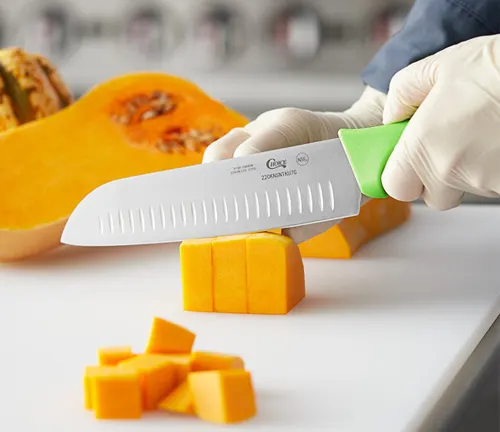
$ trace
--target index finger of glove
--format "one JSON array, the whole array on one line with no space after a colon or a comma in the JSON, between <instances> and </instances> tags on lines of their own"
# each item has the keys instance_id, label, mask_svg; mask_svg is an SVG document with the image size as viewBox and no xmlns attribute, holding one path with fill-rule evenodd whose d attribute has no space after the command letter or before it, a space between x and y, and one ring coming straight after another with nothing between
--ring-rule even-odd
<instances>
[{"instance_id":1,"label":"index finger of glove","mask_svg":"<svg viewBox=\"0 0 500 432\"><path fill-rule=\"evenodd\" d=\"M242 128L235 128L219 139L210 144L206 149L203 156L203 163L205 163L232 158L236 149L246 140L249 138L250 134Z\"/></svg>"}]
</instances>

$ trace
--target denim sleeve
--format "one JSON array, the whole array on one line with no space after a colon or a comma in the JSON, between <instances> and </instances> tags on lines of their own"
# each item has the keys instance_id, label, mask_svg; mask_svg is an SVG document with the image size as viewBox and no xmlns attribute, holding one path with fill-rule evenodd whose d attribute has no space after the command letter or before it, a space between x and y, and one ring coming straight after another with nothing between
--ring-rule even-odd
<instances>
[{"instance_id":1,"label":"denim sleeve","mask_svg":"<svg viewBox=\"0 0 500 432\"><path fill-rule=\"evenodd\" d=\"M396 34L381 48L362 73L364 83L387 94L391 79L397 72L412 63L442 50L450 46L476 37L500 33L500 0L416 0L405 21L401 30Z\"/></svg>"}]
</instances>

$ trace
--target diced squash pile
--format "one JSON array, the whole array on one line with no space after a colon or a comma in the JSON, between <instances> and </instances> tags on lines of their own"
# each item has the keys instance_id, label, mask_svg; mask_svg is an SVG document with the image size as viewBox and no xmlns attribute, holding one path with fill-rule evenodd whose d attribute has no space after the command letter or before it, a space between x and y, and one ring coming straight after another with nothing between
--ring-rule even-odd
<instances>
[{"instance_id":1,"label":"diced squash pile","mask_svg":"<svg viewBox=\"0 0 500 432\"><path fill-rule=\"evenodd\" d=\"M358 216L345 219L325 232L300 244L299 249L303 258L350 259L364 245L370 241L397 228L409 219L411 212L411 207L409 203L401 202L389 197L382 199L373 199L362 206Z\"/></svg>"},{"instance_id":2,"label":"diced squash pile","mask_svg":"<svg viewBox=\"0 0 500 432\"><path fill-rule=\"evenodd\" d=\"M233 355L193 350L195 334L185 328L155 316L145 352L137 354L133 353L130 347L105 347L98 350L98 364L86 367L84 377L84 400L85 408L93 411L96 419L140 419L145 412L161 411L195 417L211 423L226 424L245 421L256 415L257 409L251 373L245 369L245 364L241 357Z\"/></svg>"},{"instance_id":3,"label":"diced squash pile","mask_svg":"<svg viewBox=\"0 0 500 432\"><path fill-rule=\"evenodd\" d=\"M183 241L180 247L184 309L188 311L251 314L286 314L296 306L305 296L305 282L303 262L298 246L289 237L271 232L238 235L215 238Z\"/></svg>"}]
</instances>

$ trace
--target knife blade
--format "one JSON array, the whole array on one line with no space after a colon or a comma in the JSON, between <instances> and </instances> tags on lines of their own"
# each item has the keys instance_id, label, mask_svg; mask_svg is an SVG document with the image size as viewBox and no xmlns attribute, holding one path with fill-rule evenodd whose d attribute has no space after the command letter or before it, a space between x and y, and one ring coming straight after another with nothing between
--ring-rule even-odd
<instances>
[{"instance_id":1,"label":"knife blade","mask_svg":"<svg viewBox=\"0 0 500 432\"><path fill-rule=\"evenodd\" d=\"M393 124L362 129L340 130L338 138L230 159L114 180L95 189L79 203L68 219L61 238L62 243L79 246L119 246L177 242L189 239L221 236L294 227L359 215L362 197L383 198L387 196L381 185L381 173L407 122Z\"/></svg>"}]
</instances>

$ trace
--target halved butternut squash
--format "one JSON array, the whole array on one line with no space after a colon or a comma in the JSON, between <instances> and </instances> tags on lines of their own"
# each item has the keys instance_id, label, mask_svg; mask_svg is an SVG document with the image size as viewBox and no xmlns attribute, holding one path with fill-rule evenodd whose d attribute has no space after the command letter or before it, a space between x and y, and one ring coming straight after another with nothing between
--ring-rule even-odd
<instances>
[{"instance_id":1,"label":"halved butternut squash","mask_svg":"<svg viewBox=\"0 0 500 432\"><path fill-rule=\"evenodd\" d=\"M134 73L114 78L97 86L77 101L48 117L0 133L0 262L24 259L60 246L60 236L68 217L79 202L95 188L107 182L121 178L201 163L203 152L209 144L234 128L243 126L248 122L246 118L210 97L194 84L180 78L160 73Z\"/></svg>"}]
</instances>

